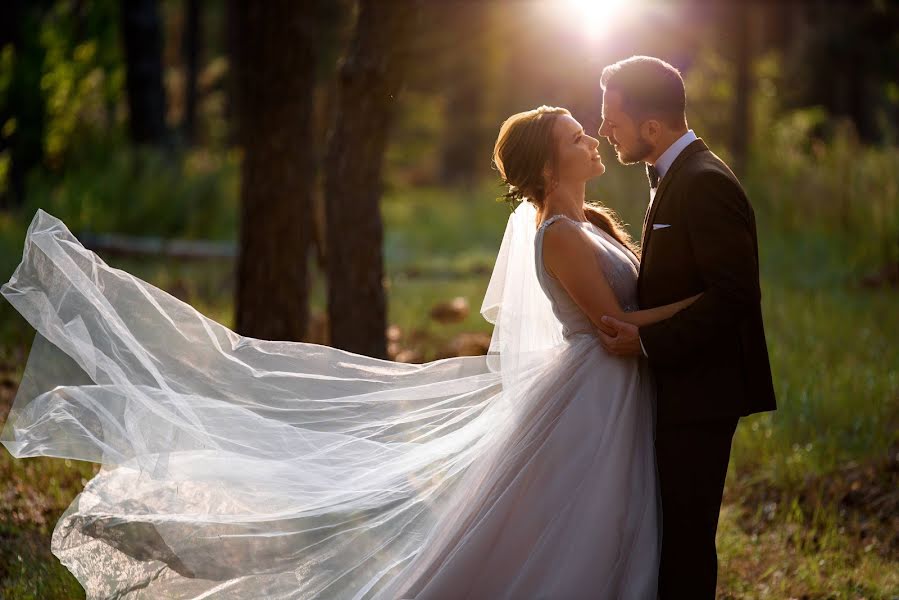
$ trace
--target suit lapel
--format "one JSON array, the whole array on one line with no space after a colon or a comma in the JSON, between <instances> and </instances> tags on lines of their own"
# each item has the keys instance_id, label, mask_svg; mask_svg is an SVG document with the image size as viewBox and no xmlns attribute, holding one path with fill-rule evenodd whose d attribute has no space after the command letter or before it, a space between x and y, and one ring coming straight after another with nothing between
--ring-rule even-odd
<instances>
[{"instance_id":1,"label":"suit lapel","mask_svg":"<svg viewBox=\"0 0 899 600\"><path fill-rule=\"evenodd\" d=\"M664 197L666 191L675 177L678 171L688 160L692 156L701 151L708 150L707 146L700 137L688 145L677 157L665 175L661 180L650 208L649 208L645 217L643 231L641 237L641 255L645 257L648 244L651 236L655 215ZM642 269L643 260L641 261L641 273Z\"/></svg>"}]
</instances>

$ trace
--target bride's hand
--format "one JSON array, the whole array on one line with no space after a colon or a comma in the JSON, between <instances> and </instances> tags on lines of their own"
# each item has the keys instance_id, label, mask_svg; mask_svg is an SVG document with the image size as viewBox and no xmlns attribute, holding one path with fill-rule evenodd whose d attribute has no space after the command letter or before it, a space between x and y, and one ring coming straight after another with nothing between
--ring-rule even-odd
<instances>
[{"instance_id":1,"label":"bride's hand","mask_svg":"<svg viewBox=\"0 0 899 600\"><path fill-rule=\"evenodd\" d=\"M638 356L643 353L639 335L639 330L636 325L619 320L608 316L602 318L603 326L613 330L613 334L608 334L604 331L599 335L601 343L606 350L613 355L622 356Z\"/></svg>"},{"instance_id":2,"label":"bride's hand","mask_svg":"<svg viewBox=\"0 0 899 600\"><path fill-rule=\"evenodd\" d=\"M599 325L595 325L595 331L600 332L613 337L617 334L617 330L613 327L602 320Z\"/></svg>"}]
</instances>

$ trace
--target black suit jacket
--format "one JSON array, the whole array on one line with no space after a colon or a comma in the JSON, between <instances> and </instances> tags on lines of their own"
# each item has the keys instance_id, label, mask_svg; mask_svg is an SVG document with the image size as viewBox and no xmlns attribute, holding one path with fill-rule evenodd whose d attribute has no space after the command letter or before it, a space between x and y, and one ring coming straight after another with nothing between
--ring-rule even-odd
<instances>
[{"instance_id":1,"label":"black suit jacket","mask_svg":"<svg viewBox=\"0 0 899 600\"><path fill-rule=\"evenodd\" d=\"M703 292L702 298L667 320L640 328L640 335L657 383L657 426L661 428L711 419L741 416L777 408L761 313L758 250L755 215L745 193L732 171L699 138L681 152L662 179L644 223L638 293L640 308L654 308ZM653 224L666 224L671 226L653 230Z\"/></svg>"}]
</instances>

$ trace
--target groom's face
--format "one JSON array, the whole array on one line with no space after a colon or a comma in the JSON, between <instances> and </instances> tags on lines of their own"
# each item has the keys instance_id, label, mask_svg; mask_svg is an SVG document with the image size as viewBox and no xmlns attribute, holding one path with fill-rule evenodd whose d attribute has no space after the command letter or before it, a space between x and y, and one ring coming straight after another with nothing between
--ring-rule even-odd
<instances>
[{"instance_id":1,"label":"groom's face","mask_svg":"<svg viewBox=\"0 0 899 600\"><path fill-rule=\"evenodd\" d=\"M653 149L652 144L642 136L638 125L622 108L622 95L613 89L607 89L603 95L602 118L602 123L598 132L600 136L605 137L615 150L619 161L623 164L633 164L649 156Z\"/></svg>"}]
</instances>

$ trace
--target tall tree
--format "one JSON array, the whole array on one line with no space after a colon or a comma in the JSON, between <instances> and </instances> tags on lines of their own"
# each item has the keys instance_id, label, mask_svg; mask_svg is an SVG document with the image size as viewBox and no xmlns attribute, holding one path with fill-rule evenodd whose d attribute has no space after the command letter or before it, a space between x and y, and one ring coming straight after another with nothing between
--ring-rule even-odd
<instances>
[{"instance_id":1,"label":"tall tree","mask_svg":"<svg viewBox=\"0 0 899 600\"><path fill-rule=\"evenodd\" d=\"M816 0L803 3L797 11L799 20L804 22L805 35L797 36L791 71L787 74L796 84L791 86L788 107L807 106L823 106L829 113L851 119L863 142L878 143L894 141L899 133L899 125L896 121L897 103L893 97L899 69L899 37L895 33L899 28L899 3L876 0Z\"/></svg>"},{"instance_id":2,"label":"tall tree","mask_svg":"<svg viewBox=\"0 0 899 600\"><path fill-rule=\"evenodd\" d=\"M736 0L730 4L730 15L732 22L732 49L735 75L734 88L733 125L731 144L734 168L738 176L745 176L751 136L751 99L752 87L751 70L752 66L751 7L742 0Z\"/></svg>"},{"instance_id":3,"label":"tall tree","mask_svg":"<svg viewBox=\"0 0 899 600\"><path fill-rule=\"evenodd\" d=\"M441 151L441 163L440 176L443 184L461 184L469 186L482 176L489 163L482 150L489 142L485 135L484 119L488 73L487 66L490 3L466 2L456 2L431 5L439 8L441 35L450 40L441 51L450 57L449 71L444 82L446 99L445 116L447 127ZM465 40L465 44L458 44L459 39Z\"/></svg>"},{"instance_id":4,"label":"tall tree","mask_svg":"<svg viewBox=\"0 0 899 600\"><path fill-rule=\"evenodd\" d=\"M383 231L379 204L382 190L381 176L384 151L396 97L402 83L417 6L416 0L360 0L356 26L352 41L340 67L334 122L325 161L326 247L330 341L336 347L375 357L386 357L386 300L383 285L384 270L382 252Z\"/></svg>"},{"instance_id":5,"label":"tall tree","mask_svg":"<svg viewBox=\"0 0 899 600\"><path fill-rule=\"evenodd\" d=\"M185 138L189 144L195 143L197 134L196 127L197 89L202 33L201 5L200 0L186 0L185 13L185 23L183 35L183 56L186 69L185 78L185 108L183 126Z\"/></svg>"},{"instance_id":6,"label":"tall tree","mask_svg":"<svg viewBox=\"0 0 899 600\"><path fill-rule=\"evenodd\" d=\"M129 111L129 128L132 141L141 144L162 144L166 138L166 127L165 123L166 105L163 83L162 52L162 30L158 0L121 0L121 16L126 65L126 83Z\"/></svg>"},{"instance_id":7,"label":"tall tree","mask_svg":"<svg viewBox=\"0 0 899 600\"><path fill-rule=\"evenodd\" d=\"M242 53L242 7L245 0L226 0L224 26L222 31L228 64L228 69L225 81L225 99L223 112L226 122L230 125L227 130L227 142L230 146L239 144L239 112L238 108L240 92L239 87L239 67L238 60Z\"/></svg>"},{"instance_id":8,"label":"tall tree","mask_svg":"<svg viewBox=\"0 0 899 600\"><path fill-rule=\"evenodd\" d=\"M5 12L6 18L0 21L0 48L5 48L8 44L12 47L13 57L12 71L5 100L0 108L0 129L11 131L7 137L0 134L0 151L8 147L10 156L9 175L9 184L6 190L0 190L0 208L10 208L21 205L24 200L27 174L33 168L41 164L44 154L44 138L46 127L46 106L41 87L46 52L40 42L40 31L43 18L50 5L49 1L29 2L22 0L12 0Z\"/></svg>"},{"instance_id":9,"label":"tall tree","mask_svg":"<svg viewBox=\"0 0 899 600\"><path fill-rule=\"evenodd\" d=\"M269 2L235 1L232 6L240 28L237 57L236 99L238 120L238 140L243 149L238 270L236 298L236 328L241 334L264 339L301 340L305 334L308 315L307 255L312 234L312 191L314 180L312 149L308 141L312 133L313 94L316 65L316 2L297 2L293 0L273 0Z\"/></svg>"}]
</instances>

